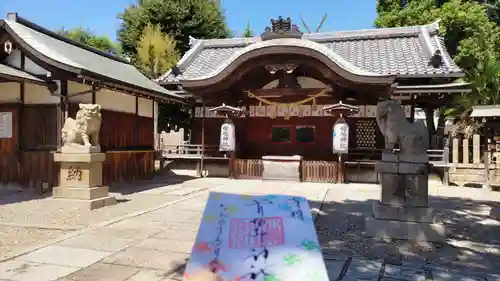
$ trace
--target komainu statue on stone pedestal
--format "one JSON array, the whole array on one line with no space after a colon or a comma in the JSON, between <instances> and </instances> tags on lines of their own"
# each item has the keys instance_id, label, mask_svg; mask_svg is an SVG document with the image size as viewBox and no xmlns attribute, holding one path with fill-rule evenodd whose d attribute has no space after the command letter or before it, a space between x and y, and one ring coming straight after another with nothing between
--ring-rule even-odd
<instances>
[{"instance_id":1,"label":"komainu statue on stone pedestal","mask_svg":"<svg viewBox=\"0 0 500 281\"><path fill-rule=\"evenodd\" d=\"M75 119L71 118L67 118L62 129L62 137L63 147L76 147L74 148L83 147L100 147L99 142L99 133L101 125L101 106L97 104L79 104L80 109L77 113Z\"/></svg>"},{"instance_id":2,"label":"komainu statue on stone pedestal","mask_svg":"<svg viewBox=\"0 0 500 281\"><path fill-rule=\"evenodd\" d=\"M404 110L400 103L394 100L388 100L377 103L376 120L381 132L385 139L385 148L386 150L382 156L382 162L398 163L398 169L397 173L381 173L386 180L382 185L382 189L393 190L392 195L398 198L405 204L414 204L409 202L416 200L421 202L428 194L418 194L427 191L419 181L427 181L427 177L425 169L427 169L428 161L427 151L429 144L427 127L422 123L410 123L406 118ZM401 149L398 154L394 153L396 148ZM403 171L401 167L405 167ZM417 199L420 195L421 199Z\"/></svg>"},{"instance_id":3,"label":"komainu statue on stone pedestal","mask_svg":"<svg viewBox=\"0 0 500 281\"><path fill-rule=\"evenodd\" d=\"M394 100L388 100L377 103L376 120L382 134L385 138L385 149L392 150L399 146L400 150L400 154L407 155L426 155L429 144L427 127L422 123L410 123L406 118L404 110L399 102Z\"/></svg>"}]
</instances>

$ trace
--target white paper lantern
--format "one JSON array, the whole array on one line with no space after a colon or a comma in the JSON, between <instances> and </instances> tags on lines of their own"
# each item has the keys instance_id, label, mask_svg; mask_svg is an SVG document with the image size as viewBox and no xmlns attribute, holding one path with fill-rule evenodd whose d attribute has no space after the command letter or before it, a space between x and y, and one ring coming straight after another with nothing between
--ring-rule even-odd
<instances>
[{"instance_id":1,"label":"white paper lantern","mask_svg":"<svg viewBox=\"0 0 500 281\"><path fill-rule=\"evenodd\" d=\"M220 140L219 151L234 151L235 149L235 129L234 124L229 120L225 120L221 127Z\"/></svg>"},{"instance_id":2,"label":"white paper lantern","mask_svg":"<svg viewBox=\"0 0 500 281\"><path fill-rule=\"evenodd\" d=\"M334 124L333 129L333 153L336 154L347 154L348 152L349 136L349 127L347 123L342 119L340 119Z\"/></svg>"}]
</instances>

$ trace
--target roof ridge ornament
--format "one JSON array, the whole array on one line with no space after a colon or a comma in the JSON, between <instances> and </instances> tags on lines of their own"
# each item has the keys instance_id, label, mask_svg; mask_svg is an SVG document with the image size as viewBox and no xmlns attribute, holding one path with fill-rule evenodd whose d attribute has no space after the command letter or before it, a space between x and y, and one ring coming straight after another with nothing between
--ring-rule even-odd
<instances>
[{"instance_id":1,"label":"roof ridge ornament","mask_svg":"<svg viewBox=\"0 0 500 281\"><path fill-rule=\"evenodd\" d=\"M264 42L264 40L269 40L281 38L296 38L300 39L303 33L299 29L297 25L293 24L291 18L287 16L287 19L283 19L280 15L277 20L273 19L270 20L271 24L271 27L266 27L264 33L261 34L261 38Z\"/></svg>"}]
</instances>

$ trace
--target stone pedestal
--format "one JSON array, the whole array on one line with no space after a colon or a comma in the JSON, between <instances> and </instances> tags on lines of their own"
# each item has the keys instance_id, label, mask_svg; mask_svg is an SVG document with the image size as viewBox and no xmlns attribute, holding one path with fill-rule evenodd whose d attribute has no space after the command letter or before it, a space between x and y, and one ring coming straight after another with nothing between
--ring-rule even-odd
<instances>
[{"instance_id":1,"label":"stone pedestal","mask_svg":"<svg viewBox=\"0 0 500 281\"><path fill-rule=\"evenodd\" d=\"M116 204L116 199L108 195L108 187L102 185L102 164L105 160L105 153L56 153L53 161L60 162L60 186L53 188L53 199L66 202L74 208L88 209L91 210L107 206Z\"/></svg>"},{"instance_id":2,"label":"stone pedestal","mask_svg":"<svg viewBox=\"0 0 500 281\"><path fill-rule=\"evenodd\" d=\"M427 155L410 156L394 154L389 152L384 152L382 156L382 161L376 162L376 171L380 173L382 189L381 201L373 204L373 217L367 218L366 223L367 236L410 240L419 241L440 242L445 240L445 229L443 225L435 221L433 210L428 207L428 159Z\"/></svg>"}]
</instances>

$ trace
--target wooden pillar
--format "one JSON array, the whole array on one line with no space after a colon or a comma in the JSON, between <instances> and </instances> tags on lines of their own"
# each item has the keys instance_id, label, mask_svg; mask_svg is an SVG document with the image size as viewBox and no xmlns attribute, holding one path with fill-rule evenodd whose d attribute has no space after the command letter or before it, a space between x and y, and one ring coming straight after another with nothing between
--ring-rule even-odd
<instances>
[{"instance_id":1,"label":"wooden pillar","mask_svg":"<svg viewBox=\"0 0 500 281\"><path fill-rule=\"evenodd\" d=\"M481 157L480 152L480 136L479 134L475 134L474 133L472 143L473 141L473 164L480 164Z\"/></svg>"},{"instance_id":2,"label":"wooden pillar","mask_svg":"<svg viewBox=\"0 0 500 281\"><path fill-rule=\"evenodd\" d=\"M23 123L24 111L25 89L25 82L20 82L20 96L19 100L20 106L18 107L17 116L17 129L16 127L17 133L17 146L18 150L23 150L25 147L23 133L23 127L22 129ZM21 69L24 70L25 68L25 57L24 53L21 53Z\"/></svg>"},{"instance_id":3,"label":"wooden pillar","mask_svg":"<svg viewBox=\"0 0 500 281\"><path fill-rule=\"evenodd\" d=\"M469 140L466 138L465 137L462 141L462 150L463 154L462 159L462 163L467 164L469 164Z\"/></svg>"},{"instance_id":4,"label":"wooden pillar","mask_svg":"<svg viewBox=\"0 0 500 281\"><path fill-rule=\"evenodd\" d=\"M410 120L413 124L415 120L415 114L416 102L415 95L413 94L411 94L411 105L410 116Z\"/></svg>"},{"instance_id":5,"label":"wooden pillar","mask_svg":"<svg viewBox=\"0 0 500 281\"><path fill-rule=\"evenodd\" d=\"M203 170L204 172L204 158L205 138L205 124L206 112L206 108L205 104L203 104L202 109L202 120L201 139L201 152L199 169L198 173L202 178L204 175Z\"/></svg>"},{"instance_id":6,"label":"wooden pillar","mask_svg":"<svg viewBox=\"0 0 500 281\"><path fill-rule=\"evenodd\" d=\"M139 106L138 104L139 102L137 94L135 97L135 108L134 127L134 131L135 145L138 146L139 146L140 142L140 138L139 125L139 119L138 121L139 115Z\"/></svg>"},{"instance_id":7,"label":"wooden pillar","mask_svg":"<svg viewBox=\"0 0 500 281\"><path fill-rule=\"evenodd\" d=\"M91 96L92 100L92 104L96 104L96 92L97 88L94 83L92 86L92 98Z\"/></svg>"},{"instance_id":8,"label":"wooden pillar","mask_svg":"<svg viewBox=\"0 0 500 281\"><path fill-rule=\"evenodd\" d=\"M229 165L229 178L232 179L236 178L235 175L235 167L236 155L236 151L232 151L230 152Z\"/></svg>"},{"instance_id":9,"label":"wooden pillar","mask_svg":"<svg viewBox=\"0 0 500 281\"><path fill-rule=\"evenodd\" d=\"M459 140L457 138L453 138L452 143L452 160L453 164L458 164L459 160Z\"/></svg>"},{"instance_id":10,"label":"wooden pillar","mask_svg":"<svg viewBox=\"0 0 500 281\"><path fill-rule=\"evenodd\" d=\"M483 127L483 135L485 139L484 144L485 142L484 159L484 178L485 182L484 183L483 188L490 188L490 176L489 172L490 160L490 134L489 125L487 122Z\"/></svg>"},{"instance_id":11,"label":"wooden pillar","mask_svg":"<svg viewBox=\"0 0 500 281\"><path fill-rule=\"evenodd\" d=\"M428 132L429 142L429 146L431 149L435 148L435 147L432 142L435 131L434 112L435 109L430 107L425 107L424 109L426 116L426 123Z\"/></svg>"},{"instance_id":12,"label":"wooden pillar","mask_svg":"<svg viewBox=\"0 0 500 281\"><path fill-rule=\"evenodd\" d=\"M346 174L345 167L345 162L344 158L345 158L343 154L339 154L338 157L338 173L337 178L339 183L345 183L345 172Z\"/></svg>"},{"instance_id":13,"label":"wooden pillar","mask_svg":"<svg viewBox=\"0 0 500 281\"><path fill-rule=\"evenodd\" d=\"M60 148L62 144L61 132L65 121L68 117L69 107L69 102L67 98L68 94L68 81L66 80L62 80L60 81L61 89L60 87L61 96L59 105L57 108L57 144L58 148Z\"/></svg>"},{"instance_id":14,"label":"wooden pillar","mask_svg":"<svg viewBox=\"0 0 500 281\"><path fill-rule=\"evenodd\" d=\"M450 154L449 147L449 142L450 138L448 137L444 139L443 148L443 184L444 186L448 186L449 184L449 159L449 152Z\"/></svg>"}]
</instances>

